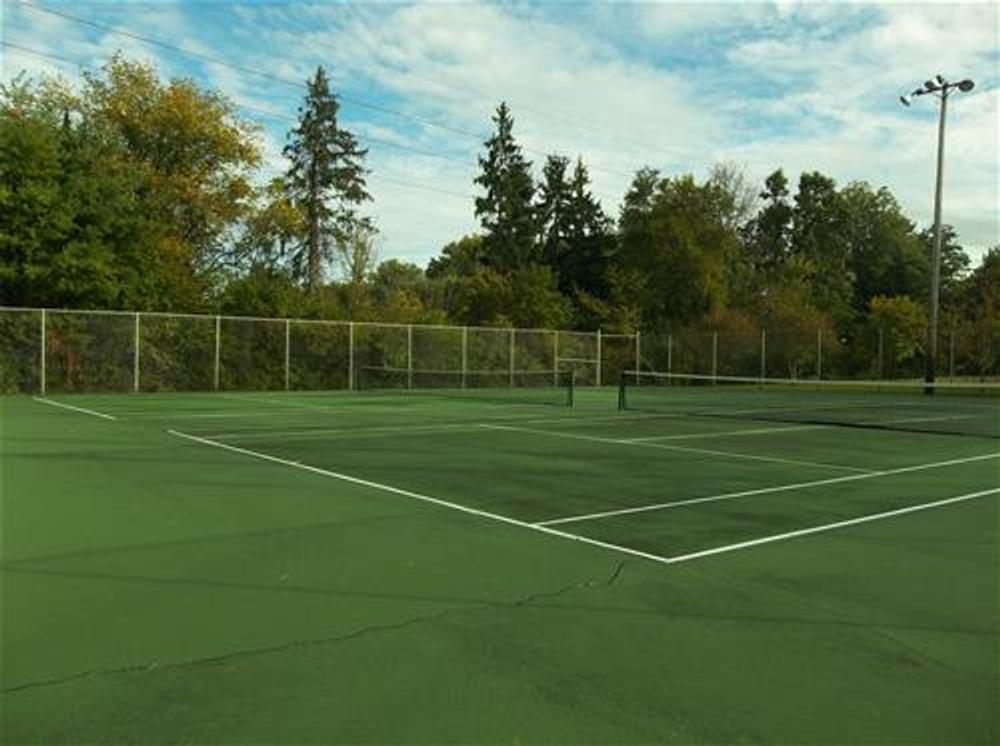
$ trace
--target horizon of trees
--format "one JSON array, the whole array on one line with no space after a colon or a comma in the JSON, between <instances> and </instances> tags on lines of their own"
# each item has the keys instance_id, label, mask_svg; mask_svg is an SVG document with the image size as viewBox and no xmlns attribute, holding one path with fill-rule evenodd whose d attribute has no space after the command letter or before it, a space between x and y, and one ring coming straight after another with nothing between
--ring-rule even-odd
<instances>
[{"instance_id":1,"label":"horizon of trees","mask_svg":"<svg viewBox=\"0 0 1000 746\"><path fill-rule=\"evenodd\" d=\"M926 319L931 231L919 231L888 189L859 181L841 185L819 171L804 172L794 182L779 167L758 186L737 163L715 164L704 179L644 167L634 174L616 215L609 215L593 193L583 157L549 156L536 168L517 142L513 113L501 102L480 158L473 209L482 229L473 235L454 237L424 268L395 259L378 261L377 227L363 209L373 200L367 188L366 149L339 121L339 103L321 66L311 80L284 150L289 170L264 184L257 183L261 153L258 126L241 118L228 98L186 79L162 80L155 69L117 56L98 73L86 73L76 88L59 79L18 77L0 87L0 305L230 313L234 314L650 332L683 327L750 329L765 325L792 331L821 329L846 343L870 335L875 325L906 331L910 354L918 354ZM962 323L989 341L1000 339L1000 245L990 248L974 270L954 228L945 226L942 269L942 325Z\"/></svg>"}]
</instances>

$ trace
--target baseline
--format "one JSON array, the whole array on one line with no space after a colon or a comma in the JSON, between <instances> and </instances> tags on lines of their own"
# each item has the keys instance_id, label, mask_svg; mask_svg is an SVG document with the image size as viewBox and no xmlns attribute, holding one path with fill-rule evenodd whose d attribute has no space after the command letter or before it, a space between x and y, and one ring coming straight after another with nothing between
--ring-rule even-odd
<instances>
[{"instance_id":1,"label":"baseline","mask_svg":"<svg viewBox=\"0 0 1000 746\"><path fill-rule=\"evenodd\" d=\"M34 396L32 398L34 401L52 406L109 420L117 420L117 417L91 409L67 404L46 398Z\"/></svg>"}]
</instances>

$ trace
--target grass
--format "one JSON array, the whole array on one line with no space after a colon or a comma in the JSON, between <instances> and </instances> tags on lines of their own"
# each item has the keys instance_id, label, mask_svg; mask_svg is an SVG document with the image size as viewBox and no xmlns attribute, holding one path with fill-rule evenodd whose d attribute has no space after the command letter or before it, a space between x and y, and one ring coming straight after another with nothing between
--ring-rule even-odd
<instances>
[{"instance_id":1,"label":"grass","mask_svg":"<svg viewBox=\"0 0 1000 746\"><path fill-rule=\"evenodd\" d=\"M312 742L997 743L998 725L998 493L744 548L744 542L994 489L1000 484L996 439L916 433L618 413L613 391L579 389L575 409L419 396L330 393L55 395L49 400L111 416L113 420L21 397L2 398L2 737L3 743ZM708 497L721 499L629 513L632 508ZM534 525L611 511L613 515L550 525ZM721 547L729 551L664 563Z\"/></svg>"}]
</instances>

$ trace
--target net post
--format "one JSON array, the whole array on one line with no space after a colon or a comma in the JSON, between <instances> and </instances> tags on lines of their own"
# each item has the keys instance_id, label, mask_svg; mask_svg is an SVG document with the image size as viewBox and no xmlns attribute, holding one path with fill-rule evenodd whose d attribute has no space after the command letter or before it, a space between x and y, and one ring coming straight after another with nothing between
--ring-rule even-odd
<instances>
[{"instance_id":1,"label":"net post","mask_svg":"<svg viewBox=\"0 0 1000 746\"><path fill-rule=\"evenodd\" d=\"M214 360L214 390L218 391L220 387L220 370L221 326L221 316L216 315L215 320Z\"/></svg>"},{"instance_id":2,"label":"net post","mask_svg":"<svg viewBox=\"0 0 1000 746\"><path fill-rule=\"evenodd\" d=\"M134 338L133 361L133 392L138 393L140 386L140 313L136 312L134 318Z\"/></svg>"},{"instance_id":3,"label":"net post","mask_svg":"<svg viewBox=\"0 0 1000 746\"><path fill-rule=\"evenodd\" d=\"M766 377L766 329L762 328L760 338L760 375L759 377L762 383Z\"/></svg>"},{"instance_id":4,"label":"net post","mask_svg":"<svg viewBox=\"0 0 1000 746\"><path fill-rule=\"evenodd\" d=\"M355 388L354 361L354 322L349 320L348 325L348 390L352 392Z\"/></svg>"},{"instance_id":5,"label":"net post","mask_svg":"<svg viewBox=\"0 0 1000 746\"><path fill-rule=\"evenodd\" d=\"M46 363L47 335L47 310L41 308L40 331L40 355L39 359L40 365L39 377L40 393L43 397L46 393Z\"/></svg>"},{"instance_id":6,"label":"net post","mask_svg":"<svg viewBox=\"0 0 1000 746\"><path fill-rule=\"evenodd\" d=\"M713 330L712 345L712 380L713 384L717 383L718 369L718 332Z\"/></svg>"},{"instance_id":7,"label":"net post","mask_svg":"<svg viewBox=\"0 0 1000 746\"><path fill-rule=\"evenodd\" d=\"M672 362L673 344L673 340L672 333L669 333L667 339L667 373L672 375Z\"/></svg>"},{"instance_id":8,"label":"net post","mask_svg":"<svg viewBox=\"0 0 1000 746\"><path fill-rule=\"evenodd\" d=\"M413 384L413 325L408 323L407 328L407 388L412 390Z\"/></svg>"},{"instance_id":9,"label":"net post","mask_svg":"<svg viewBox=\"0 0 1000 746\"><path fill-rule=\"evenodd\" d=\"M637 330L635 333L635 369L637 372L641 370L641 332Z\"/></svg>"},{"instance_id":10,"label":"net post","mask_svg":"<svg viewBox=\"0 0 1000 746\"><path fill-rule=\"evenodd\" d=\"M618 410L623 412L626 408L626 387L627 375L625 371L622 371L619 380L618 403Z\"/></svg>"},{"instance_id":11,"label":"net post","mask_svg":"<svg viewBox=\"0 0 1000 746\"><path fill-rule=\"evenodd\" d=\"M463 325L461 340L461 386L464 390L467 385L467 377L468 343L468 327Z\"/></svg>"},{"instance_id":12,"label":"net post","mask_svg":"<svg viewBox=\"0 0 1000 746\"><path fill-rule=\"evenodd\" d=\"M515 374L515 328L511 327L509 334L509 382L510 388L514 388Z\"/></svg>"},{"instance_id":13,"label":"net post","mask_svg":"<svg viewBox=\"0 0 1000 746\"><path fill-rule=\"evenodd\" d=\"M817 380L822 380L822 327L817 327L817 361L816 376Z\"/></svg>"},{"instance_id":14,"label":"net post","mask_svg":"<svg viewBox=\"0 0 1000 746\"><path fill-rule=\"evenodd\" d=\"M602 333L599 327L596 333L596 357L595 361L596 365L596 370L595 383L598 388L602 385L602 369L601 365L602 359Z\"/></svg>"},{"instance_id":15,"label":"net post","mask_svg":"<svg viewBox=\"0 0 1000 746\"><path fill-rule=\"evenodd\" d=\"M571 370L568 373L568 406L571 408L575 406L574 398L575 392L575 371Z\"/></svg>"},{"instance_id":16,"label":"net post","mask_svg":"<svg viewBox=\"0 0 1000 746\"><path fill-rule=\"evenodd\" d=\"M285 337L284 360L284 376L285 390L290 391L290 320L286 318L285 321Z\"/></svg>"}]
</instances>

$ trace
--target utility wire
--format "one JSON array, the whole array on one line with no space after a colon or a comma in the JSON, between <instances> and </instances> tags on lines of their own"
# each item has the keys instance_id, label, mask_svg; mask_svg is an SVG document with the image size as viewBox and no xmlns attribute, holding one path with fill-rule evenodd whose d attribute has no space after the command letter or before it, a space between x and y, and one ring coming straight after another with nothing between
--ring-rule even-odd
<instances>
[{"instance_id":1,"label":"utility wire","mask_svg":"<svg viewBox=\"0 0 1000 746\"><path fill-rule=\"evenodd\" d=\"M115 27L106 25L22 0L20 6L36 12L46 13L79 24L118 35L175 52L182 55L225 67L231 69L302 89L308 89L304 83L281 77L268 72L236 64L220 58L188 50L173 44ZM338 94L338 98L347 103L381 113L407 119L425 125L477 140L482 141L481 134L439 123L433 120L355 98Z\"/></svg>"},{"instance_id":2,"label":"utility wire","mask_svg":"<svg viewBox=\"0 0 1000 746\"><path fill-rule=\"evenodd\" d=\"M579 130L601 135L608 135L608 131L570 117L551 112L544 112L535 108L517 104L517 109L543 119L569 125ZM433 85L451 89L474 101L492 103L492 99L488 99L478 92L439 80L427 78L407 70L403 72L407 77ZM686 150L678 147L662 146L655 146L615 132L616 139L629 143L644 150L654 150L676 157L669 152L686 154ZM346 9L366 31L369 31L369 25L354 0L345 0L337 6ZM381 61L382 56L375 45L371 44L359 34L353 34L354 38L366 49L375 61L384 67L392 68L392 66ZM594 170L606 170L597 166L591 165ZM375 32L370 32L373 37Z\"/></svg>"},{"instance_id":3,"label":"utility wire","mask_svg":"<svg viewBox=\"0 0 1000 746\"><path fill-rule=\"evenodd\" d=\"M221 58L185 49L176 45L129 31L118 27L103 24L22 0L20 6L33 11L49 14L79 24L173 51L178 54L210 63L301 89L308 89L305 84L264 71L230 62ZM423 125L475 140L480 144L484 141L482 134L444 124L428 118L408 113L349 96L336 94L340 100L365 109L410 120ZM625 178L632 178L630 174L590 163L589 169ZM548 151L522 145L523 150L545 157L554 154Z\"/></svg>"},{"instance_id":4,"label":"utility wire","mask_svg":"<svg viewBox=\"0 0 1000 746\"><path fill-rule=\"evenodd\" d=\"M475 195L444 189L431 185L390 176L384 176L376 172L369 172L367 177L390 183L423 191L429 191L470 200L475 199ZM31 49L9 41L0 39L0 45L31 55L56 61L82 68L91 70L95 68L59 55ZM468 162L431 152L413 148L401 144L375 138L365 138L387 145L415 151L433 157L443 157L465 166L471 165ZM294 118L254 107L235 104L240 108L291 122L297 122Z\"/></svg>"}]
</instances>

